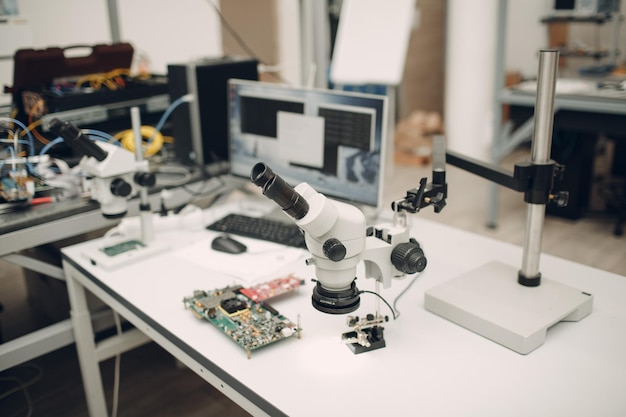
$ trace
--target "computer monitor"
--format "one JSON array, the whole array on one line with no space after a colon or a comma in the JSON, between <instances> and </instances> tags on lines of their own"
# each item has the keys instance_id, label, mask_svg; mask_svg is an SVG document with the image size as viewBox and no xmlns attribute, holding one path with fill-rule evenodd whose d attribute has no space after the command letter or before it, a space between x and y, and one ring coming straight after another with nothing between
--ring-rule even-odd
<instances>
[{"instance_id":1,"label":"computer monitor","mask_svg":"<svg viewBox=\"0 0 626 417\"><path fill-rule=\"evenodd\" d=\"M249 178L252 167L259 162L264 162L292 186L305 182L327 197L355 204L361 208L379 210L381 206L385 158L384 153L387 136L388 113L386 96L333 90L303 88L271 83L231 79L229 83L229 109L230 173L237 177Z\"/></svg>"},{"instance_id":2,"label":"computer monitor","mask_svg":"<svg viewBox=\"0 0 626 417\"><path fill-rule=\"evenodd\" d=\"M613 13L619 11L620 7L620 0L553 0L552 14L556 16L563 16L570 17L574 16L581 17L596 17L604 15L609 16Z\"/></svg>"}]
</instances>

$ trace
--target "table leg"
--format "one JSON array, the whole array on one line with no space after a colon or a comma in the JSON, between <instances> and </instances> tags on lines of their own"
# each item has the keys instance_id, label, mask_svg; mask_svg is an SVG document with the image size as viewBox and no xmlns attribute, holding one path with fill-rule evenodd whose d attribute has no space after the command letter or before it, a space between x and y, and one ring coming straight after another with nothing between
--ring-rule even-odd
<instances>
[{"instance_id":1,"label":"table leg","mask_svg":"<svg viewBox=\"0 0 626 417\"><path fill-rule=\"evenodd\" d=\"M89 413L91 417L104 417L108 415L98 358L94 337L94 333L91 321L91 316L89 311L84 287L75 279L75 275L80 273L75 269L64 261L64 266L71 309L70 313L74 332L75 341Z\"/></svg>"}]
</instances>

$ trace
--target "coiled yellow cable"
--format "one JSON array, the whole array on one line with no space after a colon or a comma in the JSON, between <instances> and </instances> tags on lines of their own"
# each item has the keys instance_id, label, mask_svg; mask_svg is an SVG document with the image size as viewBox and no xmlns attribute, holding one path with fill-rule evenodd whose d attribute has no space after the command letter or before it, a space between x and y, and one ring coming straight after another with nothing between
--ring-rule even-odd
<instances>
[{"instance_id":1,"label":"coiled yellow cable","mask_svg":"<svg viewBox=\"0 0 626 417\"><path fill-rule=\"evenodd\" d=\"M145 157L149 157L154 155L160 151L164 142L164 136L153 127L151 126L141 126L140 133L142 137L143 151ZM135 151L135 141L133 129L129 129L119 132L113 136L115 139L120 141L122 147L134 153ZM151 138L153 139L148 145L147 142Z\"/></svg>"}]
</instances>

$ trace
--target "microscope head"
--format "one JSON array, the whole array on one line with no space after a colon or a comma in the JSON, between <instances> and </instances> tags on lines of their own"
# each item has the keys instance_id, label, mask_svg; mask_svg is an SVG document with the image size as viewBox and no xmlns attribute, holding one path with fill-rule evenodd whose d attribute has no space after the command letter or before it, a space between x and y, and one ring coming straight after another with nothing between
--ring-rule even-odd
<instances>
[{"instance_id":1,"label":"microscope head","mask_svg":"<svg viewBox=\"0 0 626 417\"><path fill-rule=\"evenodd\" d=\"M102 213L106 218L119 218L125 216L127 211L127 199L136 193L135 176L138 171L146 170L148 161L137 162L132 152L110 143L100 142L96 143L85 136L77 126L69 122L64 122L54 118L50 123L50 130L59 136L73 149L83 156L78 165L91 177L89 185L89 190L91 194L91 198L99 202Z\"/></svg>"},{"instance_id":2,"label":"microscope head","mask_svg":"<svg viewBox=\"0 0 626 417\"><path fill-rule=\"evenodd\" d=\"M277 175L265 163L257 163L251 171L251 181L262 188L263 194L278 204L304 232L307 248L312 255L307 264L315 266L317 283L312 296L313 306L320 311L331 314L342 314L354 311L360 306L360 293L355 284L356 267L361 259L360 255L365 250L366 228L365 217L361 211L350 205L332 200L321 194L305 183L298 184L295 189Z\"/></svg>"}]
</instances>

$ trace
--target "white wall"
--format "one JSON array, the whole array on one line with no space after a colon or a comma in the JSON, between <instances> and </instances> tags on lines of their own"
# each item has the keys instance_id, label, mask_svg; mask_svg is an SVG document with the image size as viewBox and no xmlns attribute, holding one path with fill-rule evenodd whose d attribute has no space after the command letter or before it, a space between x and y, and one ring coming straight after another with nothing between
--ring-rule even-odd
<instances>
[{"instance_id":1,"label":"white wall","mask_svg":"<svg viewBox=\"0 0 626 417\"><path fill-rule=\"evenodd\" d=\"M497 21L498 0L449 0L447 4L445 62L444 120L447 145L451 150L479 159L488 160L492 134L494 89L495 84Z\"/></svg>"},{"instance_id":2,"label":"white wall","mask_svg":"<svg viewBox=\"0 0 626 417\"><path fill-rule=\"evenodd\" d=\"M29 0L18 0L19 14L28 21L32 33L33 47L38 48L44 48L50 46L85 45L109 42L110 40L108 25L106 4L104 0L59 0L51 1Z\"/></svg>"},{"instance_id":3,"label":"white wall","mask_svg":"<svg viewBox=\"0 0 626 417\"><path fill-rule=\"evenodd\" d=\"M182 62L204 57L214 57L222 54L221 24L215 10L208 2L213 0L178 0L174 1L154 0L118 0L120 23L121 39L133 44L136 50L150 58L152 72L165 74L167 63ZM92 1L106 1L104 0L88 0ZM214 1L219 5L219 0Z\"/></svg>"},{"instance_id":4,"label":"white wall","mask_svg":"<svg viewBox=\"0 0 626 417\"><path fill-rule=\"evenodd\" d=\"M302 78L301 49L300 12L299 2L291 0L279 0L277 4L277 10L279 26L278 36L279 50L279 62L282 78L294 85L300 85L304 82Z\"/></svg>"},{"instance_id":5,"label":"white wall","mask_svg":"<svg viewBox=\"0 0 626 417\"><path fill-rule=\"evenodd\" d=\"M498 60L504 59L505 71L518 71L527 76L536 76L538 64L538 51L547 45L547 29L539 20L545 15L548 3L544 0L507 1L495 0L447 0L446 37L446 71L444 101L444 118L447 143L450 149L481 160L490 160L491 145L493 140L494 122L495 72ZM501 2L507 10L504 33L499 32L498 12ZM496 39L500 36L505 36L505 57L496 56Z\"/></svg>"},{"instance_id":6,"label":"white wall","mask_svg":"<svg viewBox=\"0 0 626 417\"><path fill-rule=\"evenodd\" d=\"M509 0L507 3L505 69L509 71L517 71L528 77L536 76L538 65L538 50L547 46L548 42L548 28L540 22L547 12L550 1L542 0L529 0L519 1Z\"/></svg>"}]
</instances>

